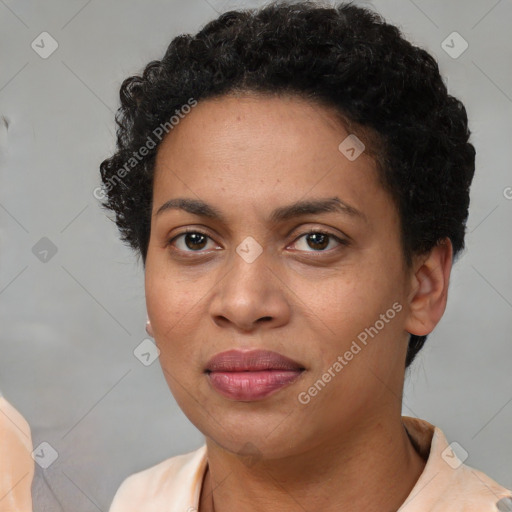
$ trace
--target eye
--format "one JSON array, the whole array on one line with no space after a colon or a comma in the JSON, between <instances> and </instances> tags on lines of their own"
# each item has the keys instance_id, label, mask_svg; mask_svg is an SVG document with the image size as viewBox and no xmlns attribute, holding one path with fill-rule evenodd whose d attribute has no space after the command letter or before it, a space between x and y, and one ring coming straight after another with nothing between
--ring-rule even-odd
<instances>
[{"instance_id":1,"label":"eye","mask_svg":"<svg viewBox=\"0 0 512 512\"><path fill-rule=\"evenodd\" d=\"M328 252L326 249L330 247L332 240L336 243L335 247L342 245L349 246L349 241L341 238L331 233L318 230L310 230L297 238L293 245L299 244L298 249L307 252ZM204 249L208 249L208 241L214 242L207 234L196 229L189 229L175 236L169 240L168 245L172 245L178 250L184 252L203 252ZM302 241L302 249L300 246L300 241Z\"/></svg>"},{"instance_id":2,"label":"eye","mask_svg":"<svg viewBox=\"0 0 512 512\"><path fill-rule=\"evenodd\" d=\"M168 245L175 245L178 250L185 252L201 252L202 248L203 250L211 238L207 234L197 230L187 230L169 240Z\"/></svg>"},{"instance_id":3,"label":"eye","mask_svg":"<svg viewBox=\"0 0 512 512\"><path fill-rule=\"evenodd\" d=\"M301 249L299 246L299 250L304 250L307 252L329 252L324 250L330 245L331 240L333 240L339 245L347 245L350 243L346 240L342 239L335 235L331 233L326 232L317 230L311 230L295 239L300 241L302 238L305 243ZM309 250L303 248L308 247L314 249L311 251L307 251ZM298 242L297 241L293 243L295 246Z\"/></svg>"}]
</instances>

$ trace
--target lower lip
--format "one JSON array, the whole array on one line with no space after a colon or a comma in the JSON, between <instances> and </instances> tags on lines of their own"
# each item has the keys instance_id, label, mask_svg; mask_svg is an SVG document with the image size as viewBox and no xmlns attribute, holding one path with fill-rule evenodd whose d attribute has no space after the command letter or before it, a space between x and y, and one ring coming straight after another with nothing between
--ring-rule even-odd
<instances>
[{"instance_id":1,"label":"lower lip","mask_svg":"<svg viewBox=\"0 0 512 512\"><path fill-rule=\"evenodd\" d=\"M264 370L262 371L224 372L211 372L207 374L210 382L216 391L222 395L230 399L246 401L259 400L292 383L301 375L302 371L298 370Z\"/></svg>"}]
</instances>

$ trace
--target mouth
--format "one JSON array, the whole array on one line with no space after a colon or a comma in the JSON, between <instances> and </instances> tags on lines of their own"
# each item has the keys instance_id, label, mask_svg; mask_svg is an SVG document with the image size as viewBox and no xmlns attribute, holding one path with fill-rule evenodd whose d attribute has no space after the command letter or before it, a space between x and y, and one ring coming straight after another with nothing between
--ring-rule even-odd
<instances>
[{"instance_id":1,"label":"mouth","mask_svg":"<svg viewBox=\"0 0 512 512\"><path fill-rule=\"evenodd\" d=\"M242 351L238 350L231 350L216 355L206 364L205 373L213 389L225 397L233 400L244 401L260 400L274 393L297 380L305 370L304 366L299 363L276 352L263 350Z\"/></svg>"}]
</instances>

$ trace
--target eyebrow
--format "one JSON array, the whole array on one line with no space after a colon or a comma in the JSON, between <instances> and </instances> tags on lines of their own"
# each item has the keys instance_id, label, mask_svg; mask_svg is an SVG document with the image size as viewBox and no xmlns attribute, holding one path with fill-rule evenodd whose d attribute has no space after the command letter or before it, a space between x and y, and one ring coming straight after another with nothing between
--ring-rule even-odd
<instances>
[{"instance_id":1,"label":"eyebrow","mask_svg":"<svg viewBox=\"0 0 512 512\"><path fill-rule=\"evenodd\" d=\"M276 223L285 221L300 216L331 212L340 213L357 218L367 222L367 219L363 212L344 202L337 197L298 201L282 207L276 208L271 214L269 219L271 223ZM189 198L174 198L166 202L159 207L155 215L155 217L166 211L173 210L183 210L191 214L219 221L225 223L225 217L218 209L201 200Z\"/></svg>"}]
</instances>

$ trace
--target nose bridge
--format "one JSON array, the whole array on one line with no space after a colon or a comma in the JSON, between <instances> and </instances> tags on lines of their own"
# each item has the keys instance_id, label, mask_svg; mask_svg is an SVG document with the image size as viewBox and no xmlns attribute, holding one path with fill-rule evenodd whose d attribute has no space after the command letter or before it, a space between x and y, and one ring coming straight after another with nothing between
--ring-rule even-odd
<instances>
[{"instance_id":1,"label":"nose bridge","mask_svg":"<svg viewBox=\"0 0 512 512\"><path fill-rule=\"evenodd\" d=\"M261 264L263 259L264 260L268 258L268 249L266 250L254 237L249 235L244 238L237 246L235 252L247 265L251 265L259 259ZM265 256L262 258L263 254Z\"/></svg>"},{"instance_id":2,"label":"nose bridge","mask_svg":"<svg viewBox=\"0 0 512 512\"><path fill-rule=\"evenodd\" d=\"M251 236L247 236L238 244L228 258L228 263L230 267L224 277L219 283L218 293L212 303L210 313L217 321L221 318L245 330L251 329L259 319L273 320L279 324L288 316L286 300L281 295L278 282L272 277L271 266L271 254Z\"/></svg>"},{"instance_id":3,"label":"nose bridge","mask_svg":"<svg viewBox=\"0 0 512 512\"><path fill-rule=\"evenodd\" d=\"M249 288L245 291L261 292L262 288L261 284L267 286L269 280L264 278L265 274L268 272L269 258L269 251L260 244L254 237L249 235L244 238L235 248L230 258L230 264L232 267L230 272L231 276L229 280L237 286L241 284Z\"/></svg>"}]
</instances>

